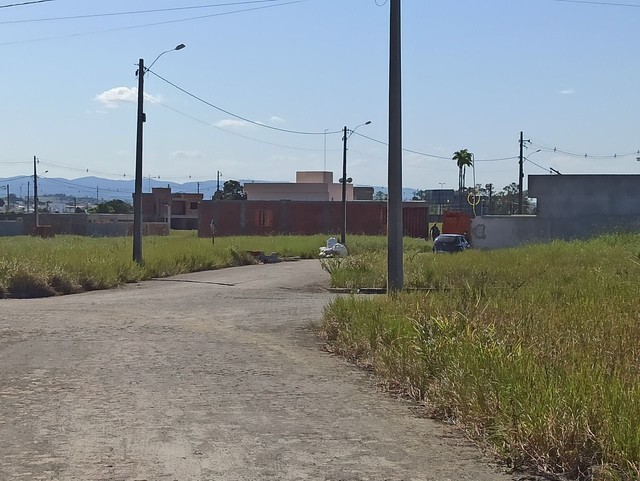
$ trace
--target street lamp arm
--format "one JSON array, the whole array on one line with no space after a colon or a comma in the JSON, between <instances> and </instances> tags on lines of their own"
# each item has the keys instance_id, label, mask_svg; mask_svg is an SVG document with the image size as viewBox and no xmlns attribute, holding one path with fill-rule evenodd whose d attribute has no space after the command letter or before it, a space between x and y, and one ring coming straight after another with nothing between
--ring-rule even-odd
<instances>
[{"instance_id":1,"label":"street lamp arm","mask_svg":"<svg viewBox=\"0 0 640 481\"><path fill-rule=\"evenodd\" d=\"M176 50L180 50L186 47L185 46L184 44L180 44L178 45L172 49L167 50L159 54L156 58L149 66L145 68L145 72L151 69L151 68L157 61L161 56L169 52Z\"/></svg>"},{"instance_id":2,"label":"street lamp arm","mask_svg":"<svg viewBox=\"0 0 640 481\"><path fill-rule=\"evenodd\" d=\"M348 134L347 139L356 132L357 129L363 126L368 125L372 123L371 121L368 121L359 125L353 129L348 130Z\"/></svg>"}]
</instances>

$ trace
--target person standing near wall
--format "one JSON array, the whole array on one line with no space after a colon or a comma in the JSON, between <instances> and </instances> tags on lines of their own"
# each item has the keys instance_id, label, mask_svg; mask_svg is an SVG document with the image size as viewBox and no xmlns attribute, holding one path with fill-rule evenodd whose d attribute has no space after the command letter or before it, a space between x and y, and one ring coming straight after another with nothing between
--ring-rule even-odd
<instances>
[{"instance_id":1,"label":"person standing near wall","mask_svg":"<svg viewBox=\"0 0 640 481\"><path fill-rule=\"evenodd\" d=\"M436 223L434 223L430 230L432 240L434 240L440 235L440 231Z\"/></svg>"}]
</instances>

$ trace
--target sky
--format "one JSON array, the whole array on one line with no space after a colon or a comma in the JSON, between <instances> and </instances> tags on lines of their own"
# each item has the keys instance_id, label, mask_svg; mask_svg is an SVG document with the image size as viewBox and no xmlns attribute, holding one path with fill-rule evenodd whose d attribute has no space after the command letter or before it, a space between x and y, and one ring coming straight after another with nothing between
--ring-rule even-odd
<instances>
[{"instance_id":1,"label":"sky","mask_svg":"<svg viewBox=\"0 0 640 481\"><path fill-rule=\"evenodd\" d=\"M39 175L69 179L93 176L115 179L135 178L137 63L142 58L147 66L168 49L145 75L145 108L143 176L161 181L181 182L216 179L249 179L269 181L295 181L295 171L330 170L337 182L342 170L342 128L357 129L348 139L348 174L356 185L387 186L389 0L109 0L0 0L0 178L33 174L33 157L37 155ZM526 141L524 172L528 174L550 174L550 167L564 174L640 172L640 44L636 30L640 19L640 0L599 1L541 0L403 0L402 15L403 186L418 189L458 188L458 171L451 155L462 148L474 153L475 167L466 174L466 185L493 183L497 190L518 180L519 135L523 130ZM183 42L185 49L170 50Z\"/></svg>"}]
</instances>

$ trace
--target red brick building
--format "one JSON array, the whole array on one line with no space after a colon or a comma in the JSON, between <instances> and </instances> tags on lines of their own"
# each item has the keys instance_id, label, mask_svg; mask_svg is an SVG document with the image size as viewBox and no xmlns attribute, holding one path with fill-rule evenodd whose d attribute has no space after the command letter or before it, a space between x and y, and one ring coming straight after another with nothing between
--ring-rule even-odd
<instances>
[{"instance_id":1,"label":"red brick building","mask_svg":"<svg viewBox=\"0 0 640 481\"><path fill-rule=\"evenodd\" d=\"M342 227L342 206L341 202L303 201L253 201L249 200L227 201L202 201L198 208L199 224L199 236L205 237L210 235L210 221L215 218L217 234L222 236L239 235L262 235L293 234L297 235L336 234L340 232ZM347 234L385 235L387 224L387 203L376 201L347 201ZM428 208L425 203L411 202L403 204L403 215L404 235L415 237L427 237Z\"/></svg>"},{"instance_id":2,"label":"red brick building","mask_svg":"<svg viewBox=\"0 0 640 481\"><path fill-rule=\"evenodd\" d=\"M157 188L153 187L151 193L142 193L142 202L143 222L165 222L170 223L171 228L181 230L194 230L198 229L198 214L199 204L203 199L203 194L187 193L172 193L170 188Z\"/></svg>"}]
</instances>

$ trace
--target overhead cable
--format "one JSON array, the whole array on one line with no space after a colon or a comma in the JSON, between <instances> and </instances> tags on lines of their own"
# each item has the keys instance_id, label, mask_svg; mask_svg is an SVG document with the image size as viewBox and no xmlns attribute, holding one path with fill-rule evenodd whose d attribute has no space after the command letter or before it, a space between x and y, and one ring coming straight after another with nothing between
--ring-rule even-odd
<instances>
[{"instance_id":1,"label":"overhead cable","mask_svg":"<svg viewBox=\"0 0 640 481\"><path fill-rule=\"evenodd\" d=\"M17 44L30 43L83 36L90 35L115 32L155 26L202 19L207 18L229 15L264 9L284 6L304 2L310 0L291 0L287 2L267 5L224 12L212 14L184 18L131 26L121 27L96 31L63 35L58 36L44 37L27 40L20 40L0 43L0 46L14 45Z\"/></svg>"},{"instance_id":2,"label":"overhead cable","mask_svg":"<svg viewBox=\"0 0 640 481\"><path fill-rule=\"evenodd\" d=\"M147 70L147 71L166 83L194 99L219 111L243 121L250 123L257 126L282 132L301 135L321 135L342 133L342 130L326 131L303 131L287 129L272 126L252 120L229 111L212 103L207 101L172 82L168 80L151 70Z\"/></svg>"},{"instance_id":3,"label":"overhead cable","mask_svg":"<svg viewBox=\"0 0 640 481\"><path fill-rule=\"evenodd\" d=\"M452 160L452 157L441 156L417 151L405 148L402 148L403 151L427 157L445 160ZM508 157L488 159L474 159L474 162L490 162L511 160L518 159L517 155L512 157ZM353 132L357 135L364 138L377 143L387 146L388 144L385 142L365 135L358 132Z\"/></svg>"},{"instance_id":4,"label":"overhead cable","mask_svg":"<svg viewBox=\"0 0 640 481\"><path fill-rule=\"evenodd\" d=\"M538 144L530 141L529 144L538 148L546 152L553 153L557 153L572 157L588 158L601 159L613 159L633 156L634 157L640 155L640 150L632 152L621 154L616 153L607 155L591 155L587 153L582 154L582 153L573 152L561 149L554 147L553 148Z\"/></svg>"},{"instance_id":5,"label":"overhead cable","mask_svg":"<svg viewBox=\"0 0 640 481\"><path fill-rule=\"evenodd\" d=\"M173 112L191 119L206 126L211 127L229 134L240 137L245 139L264 144L289 149L294 150L316 152L324 151L324 149L315 149L289 146L281 144L266 141L228 130L203 120L181 111L161 102L154 101L154 103L162 106ZM341 149L330 149L326 152L334 151L338 151Z\"/></svg>"},{"instance_id":6,"label":"overhead cable","mask_svg":"<svg viewBox=\"0 0 640 481\"><path fill-rule=\"evenodd\" d=\"M82 19L93 18L135 15L154 13L161 13L188 10L235 6L251 4L268 3L278 2L283 0L246 0L241 1L225 3L201 5L176 7L168 8L129 11L121 12L112 12L92 14L53 17L0 21L0 24L12 24L27 23Z\"/></svg>"},{"instance_id":7,"label":"overhead cable","mask_svg":"<svg viewBox=\"0 0 640 481\"><path fill-rule=\"evenodd\" d=\"M27 1L19 3L10 4L0 5L0 8L5 8L21 6L28 5L43 3L49 2L55 0L29 0L31 1Z\"/></svg>"},{"instance_id":8,"label":"overhead cable","mask_svg":"<svg viewBox=\"0 0 640 481\"><path fill-rule=\"evenodd\" d=\"M605 6L633 7L640 8L640 4L634 4L614 2L603 1L581 0L554 0L552 1L567 3L587 4Z\"/></svg>"}]
</instances>

